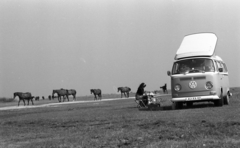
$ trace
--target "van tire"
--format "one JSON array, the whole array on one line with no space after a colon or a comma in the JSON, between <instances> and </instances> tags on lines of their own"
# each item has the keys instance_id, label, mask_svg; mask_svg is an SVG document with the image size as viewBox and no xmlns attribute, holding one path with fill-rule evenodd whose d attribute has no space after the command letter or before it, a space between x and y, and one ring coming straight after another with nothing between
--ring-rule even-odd
<instances>
[{"instance_id":1,"label":"van tire","mask_svg":"<svg viewBox=\"0 0 240 148\"><path fill-rule=\"evenodd\" d=\"M221 92L220 99L216 100L214 103L215 106L223 106L224 101L223 103L223 96Z\"/></svg>"},{"instance_id":2,"label":"van tire","mask_svg":"<svg viewBox=\"0 0 240 148\"><path fill-rule=\"evenodd\" d=\"M224 103L225 105L229 105L229 95L228 94L222 99L224 99Z\"/></svg>"}]
</instances>

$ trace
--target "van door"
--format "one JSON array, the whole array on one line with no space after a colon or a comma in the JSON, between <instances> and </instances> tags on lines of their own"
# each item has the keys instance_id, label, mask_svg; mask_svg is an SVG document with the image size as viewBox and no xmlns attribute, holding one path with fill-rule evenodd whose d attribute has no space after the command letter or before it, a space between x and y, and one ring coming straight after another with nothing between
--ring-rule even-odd
<instances>
[{"instance_id":1,"label":"van door","mask_svg":"<svg viewBox=\"0 0 240 148\"><path fill-rule=\"evenodd\" d=\"M216 68L218 79L218 84L215 85L219 85L217 87L217 93L219 97L221 93L221 88L223 88L224 78L223 72L221 72L220 73L219 68L222 68L220 61L215 61L217 68Z\"/></svg>"},{"instance_id":2,"label":"van door","mask_svg":"<svg viewBox=\"0 0 240 148\"><path fill-rule=\"evenodd\" d=\"M223 74L223 87L222 85L223 89L224 87L223 94L225 97L227 95L228 87L229 89L229 84L228 73L227 68L225 64L226 63L221 62L221 65L223 69L222 76Z\"/></svg>"}]
</instances>

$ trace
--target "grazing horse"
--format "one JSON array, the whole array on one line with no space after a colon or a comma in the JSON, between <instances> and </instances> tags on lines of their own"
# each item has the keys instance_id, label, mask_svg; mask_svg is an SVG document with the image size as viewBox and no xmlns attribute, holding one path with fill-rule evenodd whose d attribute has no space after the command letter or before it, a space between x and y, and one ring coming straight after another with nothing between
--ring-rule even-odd
<instances>
[{"instance_id":1,"label":"grazing horse","mask_svg":"<svg viewBox=\"0 0 240 148\"><path fill-rule=\"evenodd\" d=\"M21 100L23 100L24 104L25 107L25 100L28 100L28 106L29 104L29 99L30 101L31 99L32 105L34 105L33 100L34 97L30 94L32 93L27 92L25 93L19 92L15 92L14 95L14 100L17 95L19 98L18 107L19 105Z\"/></svg>"},{"instance_id":2,"label":"grazing horse","mask_svg":"<svg viewBox=\"0 0 240 148\"><path fill-rule=\"evenodd\" d=\"M98 98L101 100L102 96L101 90L99 89L92 89L90 90L91 94L93 93L95 97L94 100L98 100ZM97 97L97 96L98 96L99 97Z\"/></svg>"},{"instance_id":3,"label":"grazing horse","mask_svg":"<svg viewBox=\"0 0 240 148\"><path fill-rule=\"evenodd\" d=\"M38 101L39 101L39 96L35 97L35 100Z\"/></svg>"},{"instance_id":4,"label":"grazing horse","mask_svg":"<svg viewBox=\"0 0 240 148\"><path fill-rule=\"evenodd\" d=\"M51 95L49 95L48 98L50 101L52 99Z\"/></svg>"},{"instance_id":5,"label":"grazing horse","mask_svg":"<svg viewBox=\"0 0 240 148\"><path fill-rule=\"evenodd\" d=\"M73 101L76 101L76 92L77 94L76 90L72 89L68 90L67 91L67 96L72 95L73 97Z\"/></svg>"},{"instance_id":6,"label":"grazing horse","mask_svg":"<svg viewBox=\"0 0 240 148\"><path fill-rule=\"evenodd\" d=\"M57 93L58 97L58 101L61 102L61 98L63 95L63 103L65 99L65 95L67 98L69 102L68 94L67 96L67 90L65 89L61 89L63 88L57 90L53 90L52 94L52 98L54 98L54 94Z\"/></svg>"},{"instance_id":7,"label":"grazing horse","mask_svg":"<svg viewBox=\"0 0 240 148\"><path fill-rule=\"evenodd\" d=\"M167 84L165 82L165 85L160 87L163 91L164 94L166 92L168 94L167 88Z\"/></svg>"},{"instance_id":8,"label":"grazing horse","mask_svg":"<svg viewBox=\"0 0 240 148\"><path fill-rule=\"evenodd\" d=\"M118 93L120 90L121 94L121 98L122 98L122 94L124 94L124 96L128 98L129 97L129 93L131 90L131 88L127 87L118 87Z\"/></svg>"}]
</instances>

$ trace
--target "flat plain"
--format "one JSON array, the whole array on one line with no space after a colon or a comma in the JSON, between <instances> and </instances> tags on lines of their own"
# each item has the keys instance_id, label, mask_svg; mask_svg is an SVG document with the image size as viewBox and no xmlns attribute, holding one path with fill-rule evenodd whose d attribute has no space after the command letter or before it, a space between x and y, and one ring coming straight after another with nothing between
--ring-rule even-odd
<instances>
[{"instance_id":1,"label":"flat plain","mask_svg":"<svg viewBox=\"0 0 240 148\"><path fill-rule=\"evenodd\" d=\"M139 110L133 98L125 99L119 99L108 101L95 101L84 103L75 103L43 107L2 110L0 112L0 147L5 148L13 148L17 147L24 148L49 148L66 148L70 147L85 148L98 147L96 148L115 147L142 147L153 148L157 147L170 148L181 148L190 147L194 148L201 147L227 147L240 147L240 88L230 88L233 95L230 99L230 104L220 107L216 107L211 103L207 102L201 103L196 103L190 108L185 107L179 110L171 110L171 96L163 96L161 100L161 108L153 111L147 110ZM35 106L50 103L57 103L57 100L52 101L46 100L34 101ZM17 101L5 103L0 103L0 107L13 106L17 106ZM78 97L76 102L86 100L93 100L93 98L87 97ZM118 97L120 95L104 96L103 99Z\"/></svg>"}]
</instances>

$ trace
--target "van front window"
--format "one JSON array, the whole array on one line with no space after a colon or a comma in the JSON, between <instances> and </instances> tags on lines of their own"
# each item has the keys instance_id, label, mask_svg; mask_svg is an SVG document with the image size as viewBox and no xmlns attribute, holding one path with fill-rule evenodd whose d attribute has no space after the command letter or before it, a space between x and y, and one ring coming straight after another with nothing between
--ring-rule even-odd
<instances>
[{"instance_id":1,"label":"van front window","mask_svg":"<svg viewBox=\"0 0 240 148\"><path fill-rule=\"evenodd\" d=\"M173 67L172 74L183 74L190 73L207 72L214 72L215 70L213 62L211 59L199 58L197 59L191 59L183 60L175 62Z\"/></svg>"}]
</instances>

